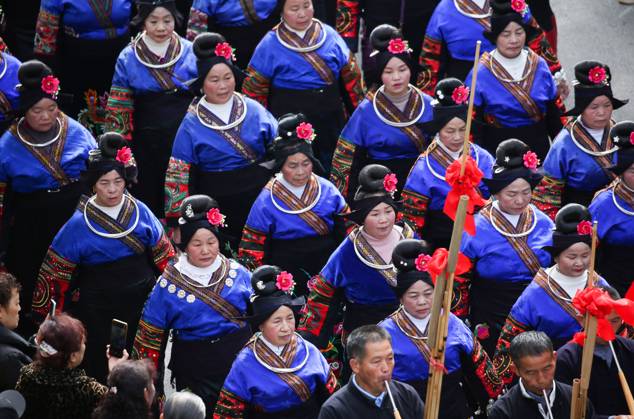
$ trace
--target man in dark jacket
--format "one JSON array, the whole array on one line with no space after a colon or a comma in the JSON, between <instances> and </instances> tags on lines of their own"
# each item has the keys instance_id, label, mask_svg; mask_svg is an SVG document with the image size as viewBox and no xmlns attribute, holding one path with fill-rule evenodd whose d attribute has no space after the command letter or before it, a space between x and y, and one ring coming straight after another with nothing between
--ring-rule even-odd
<instances>
[{"instance_id":1,"label":"man in dark jacket","mask_svg":"<svg viewBox=\"0 0 634 419\"><path fill-rule=\"evenodd\" d=\"M572 389L569 385L558 382L554 380L557 355L548 336L542 332L530 331L522 333L514 338L510 347L510 353L516 374L520 377L518 383L514 386L503 396L497 400L488 413L488 419L518 419L569 418L571 405ZM588 400L586 418L590 419L595 418L592 404Z\"/></svg>"},{"instance_id":2,"label":"man in dark jacket","mask_svg":"<svg viewBox=\"0 0 634 419\"><path fill-rule=\"evenodd\" d=\"M423 417L423 403L413 387L391 379L394 363L394 356L391 344L391 337L383 328L373 325L367 325L354 330L347 339L346 349L350 360L350 364L353 374L349 382L327 400L322 407L318 419L347 419L360 418L393 419L397 408L402 419L419 419ZM385 389L388 382L390 389Z\"/></svg>"},{"instance_id":3,"label":"man in dark jacket","mask_svg":"<svg viewBox=\"0 0 634 419\"><path fill-rule=\"evenodd\" d=\"M16 383L20 373L20 369L25 365L31 362L30 355L34 354L34 348L20 336L12 331L18 327L20 309L19 294L20 286L13 275L6 273L0 273L0 391L15 388Z\"/></svg>"}]
</instances>

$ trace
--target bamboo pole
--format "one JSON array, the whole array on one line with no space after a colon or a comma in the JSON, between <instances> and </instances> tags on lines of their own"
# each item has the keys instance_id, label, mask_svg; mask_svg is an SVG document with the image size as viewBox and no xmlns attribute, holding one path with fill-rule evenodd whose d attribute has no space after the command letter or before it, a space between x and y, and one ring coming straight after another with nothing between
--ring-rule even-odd
<instances>
[{"instance_id":1,"label":"bamboo pole","mask_svg":"<svg viewBox=\"0 0 634 419\"><path fill-rule=\"evenodd\" d=\"M467 157L469 155L470 143L469 138L471 130L473 109L474 98L478 72L478 65L480 56L481 42L479 39L476 44L476 49L473 68L469 99L468 110L465 133L465 138L463 143L463 147L461 165L461 170L460 175L463 176Z\"/></svg>"},{"instance_id":2,"label":"bamboo pole","mask_svg":"<svg viewBox=\"0 0 634 419\"><path fill-rule=\"evenodd\" d=\"M587 395L591 374L591 370L596 342L597 322L596 317L586 313L584 324L585 338L582 354L581 372L580 379L573 379L573 388L570 419L585 419L586 415ZM588 287L594 287L595 265L597 241L597 221L593 222L592 239L590 263L588 271Z\"/></svg>"},{"instance_id":3,"label":"bamboo pole","mask_svg":"<svg viewBox=\"0 0 634 419\"><path fill-rule=\"evenodd\" d=\"M446 271L438 276L435 287L430 324L430 334L428 342L430 349L430 359L425 408L424 419L438 419L442 382L445 371L437 366L444 365L445 355L445 345L447 337L447 329L453 293L453 285L456 267L467 209L468 197L463 195L459 201L450 244Z\"/></svg>"},{"instance_id":4,"label":"bamboo pole","mask_svg":"<svg viewBox=\"0 0 634 419\"><path fill-rule=\"evenodd\" d=\"M616 353L613 346L612 341L608 341L608 343L612 353L617 367L619 380L624 394L630 415L634 415L634 399L630 388L624 373L622 369Z\"/></svg>"}]
</instances>

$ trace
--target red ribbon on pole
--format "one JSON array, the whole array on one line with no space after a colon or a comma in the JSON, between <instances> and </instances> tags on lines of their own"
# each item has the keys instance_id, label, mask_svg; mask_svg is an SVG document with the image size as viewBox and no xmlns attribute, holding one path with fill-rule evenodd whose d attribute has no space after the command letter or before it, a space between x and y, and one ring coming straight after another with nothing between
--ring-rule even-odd
<instances>
[{"instance_id":1,"label":"red ribbon on pole","mask_svg":"<svg viewBox=\"0 0 634 419\"><path fill-rule=\"evenodd\" d=\"M589 314L597 318L597 335L601 338L607 341L613 341L616 337L614 331L606 318L614 310L622 319L626 323L631 325L634 324L634 301L625 298L613 300L605 290L597 287L592 288L586 288L577 292L572 302L573 306L578 310L581 315ZM582 331L573 336L573 341L583 346L585 335Z\"/></svg>"},{"instance_id":2,"label":"red ribbon on pole","mask_svg":"<svg viewBox=\"0 0 634 419\"><path fill-rule=\"evenodd\" d=\"M469 199L467 206L467 213L464 226L466 232L473 236L475 233L475 224L473 216L477 207L485 206L485 202L476 189L481 181L483 174L472 157L468 156L465 161L465 167L464 174L460 176L462 159L457 159L448 167L445 177L446 181L451 187L444 204L443 212L450 218L455 221L456 213L459 200L461 195L467 195Z\"/></svg>"},{"instance_id":3,"label":"red ribbon on pole","mask_svg":"<svg viewBox=\"0 0 634 419\"><path fill-rule=\"evenodd\" d=\"M426 270L430 275L434 284L436 283L436 277L446 270L448 259L448 250L444 248L438 248L433 254L431 260L428 261L426 265ZM471 262L468 257L459 252L458 259L455 271L455 275L458 276L467 272L471 269Z\"/></svg>"}]
</instances>

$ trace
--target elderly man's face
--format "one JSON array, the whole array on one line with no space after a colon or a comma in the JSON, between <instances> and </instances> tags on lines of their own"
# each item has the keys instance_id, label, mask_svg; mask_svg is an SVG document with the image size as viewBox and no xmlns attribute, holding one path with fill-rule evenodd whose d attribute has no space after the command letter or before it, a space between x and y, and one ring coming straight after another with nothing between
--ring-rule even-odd
<instances>
[{"instance_id":1,"label":"elderly man's face","mask_svg":"<svg viewBox=\"0 0 634 419\"><path fill-rule=\"evenodd\" d=\"M355 374L357 383L367 391L376 396L385 391L385 381L391 380L394 363L394 354L392 350L391 343L387 340L375 342L368 342L365 347L365 355L361 358L351 358L350 365L352 370Z\"/></svg>"},{"instance_id":2,"label":"elderly man's face","mask_svg":"<svg viewBox=\"0 0 634 419\"><path fill-rule=\"evenodd\" d=\"M514 366L517 373L521 378L526 389L534 394L541 395L544 390L549 391L552 389L555 372L556 358L556 352L545 352L537 356L525 356L520 359L519 363Z\"/></svg>"}]
</instances>

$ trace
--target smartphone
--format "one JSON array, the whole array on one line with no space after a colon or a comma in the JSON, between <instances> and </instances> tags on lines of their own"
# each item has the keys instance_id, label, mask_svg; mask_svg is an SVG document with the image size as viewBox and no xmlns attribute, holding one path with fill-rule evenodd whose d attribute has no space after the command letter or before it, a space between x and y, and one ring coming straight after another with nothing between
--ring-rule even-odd
<instances>
[{"instance_id":1,"label":"smartphone","mask_svg":"<svg viewBox=\"0 0 634 419\"><path fill-rule=\"evenodd\" d=\"M53 299L51 299L51 303L50 307L49 316L51 319L55 317L56 309L56 305L57 305L55 300Z\"/></svg>"},{"instance_id":2,"label":"smartphone","mask_svg":"<svg viewBox=\"0 0 634 419\"><path fill-rule=\"evenodd\" d=\"M128 324L124 322L117 319L112 319L110 338L110 347L109 351L110 355L119 358L123 357L123 351L126 347L127 337Z\"/></svg>"}]
</instances>

